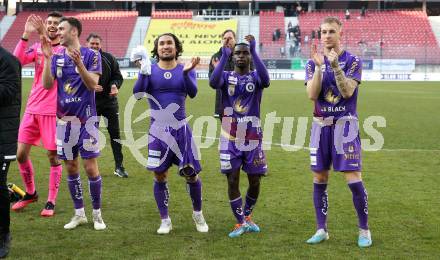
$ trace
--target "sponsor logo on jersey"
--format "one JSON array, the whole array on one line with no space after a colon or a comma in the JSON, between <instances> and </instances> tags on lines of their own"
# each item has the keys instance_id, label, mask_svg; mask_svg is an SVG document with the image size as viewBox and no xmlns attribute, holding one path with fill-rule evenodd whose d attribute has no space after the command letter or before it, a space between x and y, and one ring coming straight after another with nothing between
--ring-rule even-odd
<instances>
[{"instance_id":1,"label":"sponsor logo on jersey","mask_svg":"<svg viewBox=\"0 0 440 260\"><path fill-rule=\"evenodd\" d=\"M147 166L152 167L159 167L160 165L160 160L159 158L149 157L148 158Z\"/></svg>"},{"instance_id":2,"label":"sponsor logo on jersey","mask_svg":"<svg viewBox=\"0 0 440 260\"><path fill-rule=\"evenodd\" d=\"M240 97L235 100L233 108L234 108L234 111L240 114L246 114L248 111L248 107L246 106L241 105L242 100L241 97Z\"/></svg>"},{"instance_id":3,"label":"sponsor logo on jersey","mask_svg":"<svg viewBox=\"0 0 440 260\"><path fill-rule=\"evenodd\" d=\"M239 82L238 81L237 77L236 77L232 75L231 74L228 78L228 84L231 85L235 85Z\"/></svg>"},{"instance_id":4,"label":"sponsor logo on jersey","mask_svg":"<svg viewBox=\"0 0 440 260\"><path fill-rule=\"evenodd\" d=\"M228 170L232 169L232 166L230 161L223 161L221 160L220 162L221 166L221 170Z\"/></svg>"},{"instance_id":5,"label":"sponsor logo on jersey","mask_svg":"<svg viewBox=\"0 0 440 260\"><path fill-rule=\"evenodd\" d=\"M77 90L77 88L72 87L71 84L70 80L68 80L64 83L64 87L63 88L65 93L67 93L69 95L75 94Z\"/></svg>"},{"instance_id":6,"label":"sponsor logo on jersey","mask_svg":"<svg viewBox=\"0 0 440 260\"><path fill-rule=\"evenodd\" d=\"M149 155L151 156L160 157L161 155L161 151L155 150L149 150Z\"/></svg>"},{"instance_id":7,"label":"sponsor logo on jersey","mask_svg":"<svg viewBox=\"0 0 440 260\"><path fill-rule=\"evenodd\" d=\"M347 160L359 160L360 158L360 154L351 153L348 153L344 154L344 159ZM357 165L356 166L357 168Z\"/></svg>"},{"instance_id":8,"label":"sponsor logo on jersey","mask_svg":"<svg viewBox=\"0 0 440 260\"><path fill-rule=\"evenodd\" d=\"M331 89L329 89L325 95L324 98L327 102L332 104L336 104L340 101L340 97L339 95L335 95L333 94L333 90Z\"/></svg>"}]
</instances>

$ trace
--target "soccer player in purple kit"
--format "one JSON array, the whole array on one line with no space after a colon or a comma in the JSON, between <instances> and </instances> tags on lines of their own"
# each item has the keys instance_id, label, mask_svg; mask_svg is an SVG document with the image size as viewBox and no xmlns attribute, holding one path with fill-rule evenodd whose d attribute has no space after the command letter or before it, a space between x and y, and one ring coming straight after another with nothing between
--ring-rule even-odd
<instances>
[{"instance_id":1,"label":"soccer player in purple kit","mask_svg":"<svg viewBox=\"0 0 440 260\"><path fill-rule=\"evenodd\" d=\"M353 201L359 221L359 229L358 246L362 248L371 246L372 240L368 225L368 196L361 177L361 147L358 126L357 106L358 86L361 81L361 71L362 67L360 59L341 48L342 24L336 17L326 17L321 24L321 40L324 47L323 55L319 53L315 44L312 46L311 57L306 66L306 83L308 97L315 103L314 116L311 133L310 148L311 169L314 174L314 189L313 196L317 225L317 232L306 242L310 244L316 244L329 239L327 228L328 200L327 188L330 166L332 165L334 171L343 172L352 194Z\"/></svg>"},{"instance_id":2,"label":"soccer player in purple kit","mask_svg":"<svg viewBox=\"0 0 440 260\"><path fill-rule=\"evenodd\" d=\"M200 61L200 57L195 57L189 62L184 65L177 62L178 57L182 54L182 45L179 39L172 33L164 33L155 39L152 53L157 62L151 66L151 73L141 71L134 87L133 92L137 99L147 94L151 112L151 123L149 131L148 160L147 169L154 172L154 194L161 219L161 224L156 233L161 234L168 234L172 229L171 220L168 213L169 193L167 182L169 168L174 164L178 166L179 175L186 178L187 189L191 198L193 207L193 218L198 232L208 232L208 227L202 213L202 183L198 175L201 169L190 127L186 121L185 102L187 94L191 99L195 97L197 93L196 73L194 69Z\"/></svg>"},{"instance_id":3,"label":"soccer player in purple kit","mask_svg":"<svg viewBox=\"0 0 440 260\"><path fill-rule=\"evenodd\" d=\"M59 53L53 55L50 43L46 37L41 37L42 49L45 56L43 74L43 86L48 89L52 87L56 79L58 84L57 95L57 151L59 158L65 161L68 174L68 187L74 204L75 212L74 217L63 228L68 229L74 229L79 225L87 223L83 200L83 191L79 171L78 153L82 156L84 168L89 178L89 187L93 208L94 230L104 230L106 226L101 215L101 177L99 173L97 159L99 155L97 126L98 122L95 101L95 90L99 89L98 82L101 72L101 57L99 53L80 45L79 39L82 29L81 21L73 17L63 17L58 26L57 34L60 39L60 43L67 48Z\"/></svg>"},{"instance_id":4,"label":"soccer player in purple kit","mask_svg":"<svg viewBox=\"0 0 440 260\"><path fill-rule=\"evenodd\" d=\"M226 64L231 54L231 49L227 48L227 41L222 48L222 56L210 79L210 86L216 89L222 89L222 104L225 109L222 121L222 131L220 141L220 158L221 172L227 176L228 184L228 194L232 211L237 221L233 231L228 234L232 238L238 237L245 232L259 232L260 228L251 220L251 215L259 196L261 176L265 176L267 171L266 159L262 147L262 133L260 117L260 108L263 89L268 87L270 83L268 72L256 51L256 43L252 34L245 37L249 44L243 43L236 44L233 50L233 58L235 65L234 71L225 71ZM240 167L247 173L249 184L246 196L244 211L239 186ZM251 58L257 71L250 71Z\"/></svg>"}]
</instances>

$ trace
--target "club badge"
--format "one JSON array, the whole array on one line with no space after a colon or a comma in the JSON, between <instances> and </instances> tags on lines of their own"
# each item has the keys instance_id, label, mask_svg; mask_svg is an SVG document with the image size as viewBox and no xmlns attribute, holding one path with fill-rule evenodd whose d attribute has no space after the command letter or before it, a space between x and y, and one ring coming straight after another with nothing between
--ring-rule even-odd
<instances>
[{"instance_id":1,"label":"club badge","mask_svg":"<svg viewBox=\"0 0 440 260\"><path fill-rule=\"evenodd\" d=\"M255 90L255 86L254 83L250 82L246 84L246 91L249 92L253 92Z\"/></svg>"},{"instance_id":2,"label":"club badge","mask_svg":"<svg viewBox=\"0 0 440 260\"><path fill-rule=\"evenodd\" d=\"M165 79L171 79L172 77L172 73L170 72L165 72L163 75Z\"/></svg>"}]
</instances>

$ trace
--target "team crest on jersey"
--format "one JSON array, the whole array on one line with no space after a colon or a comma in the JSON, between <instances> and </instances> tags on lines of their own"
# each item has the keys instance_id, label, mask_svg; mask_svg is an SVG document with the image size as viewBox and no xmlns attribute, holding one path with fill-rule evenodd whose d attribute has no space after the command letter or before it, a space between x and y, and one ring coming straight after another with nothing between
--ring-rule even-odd
<instances>
[{"instance_id":1,"label":"team crest on jersey","mask_svg":"<svg viewBox=\"0 0 440 260\"><path fill-rule=\"evenodd\" d=\"M251 82L250 82L246 84L246 91L249 92L253 92L255 89L255 84Z\"/></svg>"},{"instance_id":2,"label":"team crest on jersey","mask_svg":"<svg viewBox=\"0 0 440 260\"><path fill-rule=\"evenodd\" d=\"M228 88L228 92L229 96L233 96L235 93L235 85L229 85Z\"/></svg>"},{"instance_id":3,"label":"team crest on jersey","mask_svg":"<svg viewBox=\"0 0 440 260\"><path fill-rule=\"evenodd\" d=\"M172 73L170 72L165 72L163 75L165 79L171 79L172 77Z\"/></svg>"},{"instance_id":4,"label":"team crest on jersey","mask_svg":"<svg viewBox=\"0 0 440 260\"><path fill-rule=\"evenodd\" d=\"M340 96L338 96L334 95L332 89L329 89L326 94L325 97L324 97L327 102L333 104L337 104L340 100Z\"/></svg>"}]
</instances>

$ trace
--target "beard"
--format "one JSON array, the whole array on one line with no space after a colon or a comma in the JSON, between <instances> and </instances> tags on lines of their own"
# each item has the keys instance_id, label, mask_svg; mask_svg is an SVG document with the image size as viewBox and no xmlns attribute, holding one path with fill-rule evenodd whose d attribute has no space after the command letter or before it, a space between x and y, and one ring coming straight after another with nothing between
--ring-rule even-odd
<instances>
[{"instance_id":1,"label":"beard","mask_svg":"<svg viewBox=\"0 0 440 260\"><path fill-rule=\"evenodd\" d=\"M51 36L50 33L48 36L51 41L55 40L55 38L56 40L58 36L56 35Z\"/></svg>"},{"instance_id":2,"label":"beard","mask_svg":"<svg viewBox=\"0 0 440 260\"><path fill-rule=\"evenodd\" d=\"M169 56L163 57L165 56L159 56L159 59L163 61L171 61L175 59L175 56Z\"/></svg>"}]
</instances>

